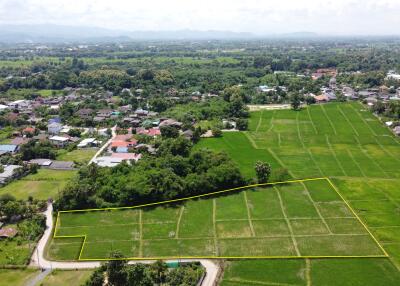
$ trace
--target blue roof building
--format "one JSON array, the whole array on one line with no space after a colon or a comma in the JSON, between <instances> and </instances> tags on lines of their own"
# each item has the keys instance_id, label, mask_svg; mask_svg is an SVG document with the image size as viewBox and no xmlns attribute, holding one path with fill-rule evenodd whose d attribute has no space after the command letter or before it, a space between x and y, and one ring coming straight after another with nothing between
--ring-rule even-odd
<instances>
[{"instance_id":1,"label":"blue roof building","mask_svg":"<svg viewBox=\"0 0 400 286\"><path fill-rule=\"evenodd\" d=\"M18 145L8 144L4 144L0 145L0 152L4 154L5 153L13 153L17 152L18 148Z\"/></svg>"}]
</instances>

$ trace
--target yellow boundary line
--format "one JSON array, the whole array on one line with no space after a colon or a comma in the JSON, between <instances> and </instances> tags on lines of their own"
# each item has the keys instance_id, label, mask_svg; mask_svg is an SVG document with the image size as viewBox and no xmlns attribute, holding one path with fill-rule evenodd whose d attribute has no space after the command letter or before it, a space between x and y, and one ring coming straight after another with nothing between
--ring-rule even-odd
<instances>
[{"instance_id":1,"label":"yellow boundary line","mask_svg":"<svg viewBox=\"0 0 400 286\"><path fill-rule=\"evenodd\" d=\"M360 218L341 194L336 187L328 177L318 177L320 178L315 178L292 180L270 183L254 184L220 191L177 199L126 207L100 208L84 209L76 210L58 211L54 230L53 234L53 238L83 238L83 242L78 257L78 261L99 261L122 260L149 260L172 259L310 259L333 258L385 258L390 257L383 247L370 231L364 222ZM383 255L326 255L318 256L320 255L282 256L176 256L154 257L141 257L107 258L81 258L86 243L87 235L58 236L56 235L60 219L60 213L92 212L95 211L120 210L140 208L144 207L171 203L204 197L255 187L294 183L313 181L317 180L326 180L343 201L372 238L379 248L383 253Z\"/></svg>"}]
</instances>

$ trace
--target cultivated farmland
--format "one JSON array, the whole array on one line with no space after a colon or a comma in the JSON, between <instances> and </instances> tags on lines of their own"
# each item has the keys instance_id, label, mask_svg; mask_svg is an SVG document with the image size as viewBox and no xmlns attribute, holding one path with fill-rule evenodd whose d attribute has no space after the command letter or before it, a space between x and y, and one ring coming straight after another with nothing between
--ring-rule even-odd
<instances>
[{"instance_id":1,"label":"cultivated farmland","mask_svg":"<svg viewBox=\"0 0 400 286\"><path fill-rule=\"evenodd\" d=\"M119 250L127 257L133 258L184 257L255 257L348 256L385 256L384 252L336 191L327 179L319 179L309 181L270 185L265 187L253 188L238 192L228 192L221 196L205 196L199 199L182 200L179 204L162 204L151 207L144 207L129 209L105 210L82 212L59 212L55 236L59 238L51 245L50 252L58 258L71 259L79 255L79 259L106 259L112 251ZM84 239L83 246L81 241L65 241L62 239ZM75 252L69 250L75 246Z\"/></svg>"},{"instance_id":2,"label":"cultivated farmland","mask_svg":"<svg viewBox=\"0 0 400 286\"><path fill-rule=\"evenodd\" d=\"M298 112L288 110L251 112L249 132L227 132L220 138L202 139L195 148L208 148L225 151L231 156L248 178L255 177L254 165L257 160L269 161L274 169L287 168L294 179L317 177L329 177L345 199L387 252L390 258L266 260L230 261L222 285L251 285L268 282L282 284L307 285L312 282L329 285L377 285L381 282L386 285L398 285L400 264L400 198L398 190L400 183L400 142L368 111L360 103L330 103L332 104L310 106ZM294 184L288 192L275 187L246 191L247 202L243 203L244 193L215 198L223 204L216 204L215 228L213 224L213 210L214 204L205 199L194 201L186 205L183 212L179 211L181 206L149 211L142 232L132 229L129 235L142 233L141 244L135 244L135 240L129 244L124 244L124 253L139 256L169 256L190 255L205 256L280 255L296 255L293 241L283 244L285 240L295 238L300 255L337 255L344 253L324 238L327 227L334 234L345 234L348 230L355 237L367 237L357 221L350 217L341 200L336 203L323 202L336 199L319 195L336 193L332 192L313 192L309 184L305 183L307 190L325 222L312 214L306 200L297 200L296 194L304 193L298 189L301 184ZM83 242L83 237L53 239L49 248L48 256L59 259L77 259ZM359 241L354 248L346 244L347 254L380 255L372 244ZM84 248L81 258L100 257L118 244L114 243L98 248ZM288 229L288 223L284 224L280 205L272 197L277 188L279 192L294 235ZM256 239L270 239L277 235L281 241L265 246ZM262 201L261 196L270 203L268 208L259 209L256 204ZM245 250L240 248L242 242L253 241ZM166 223L157 224L157 219L174 218ZM272 249L283 249L287 246L285 253L271 253ZM189 244L182 243L184 237L192 238ZM113 215L107 215L105 220L114 220ZM176 226L182 212L178 233ZM267 268L272 270L270 274L263 275ZM265 250L261 254L254 245ZM259 220L262 215L271 219ZM223 207L222 213L218 211L218 206ZM122 216L116 220L127 221ZM103 237L107 237L107 233L103 231ZM301 216L311 218L302 220ZM79 233L75 231L67 234Z\"/></svg>"},{"instance_id":3,"label":"cultivated farmland","mask_svg":"<svg viewBox=\"0 0 400 286\"><path fill-rule=\"evenodd\" d=\"M254 163L260 159L270 162L274 168L287 168L292 177L329 176L339 189L342 195L364 222L389 254L390 261L378 259L361 260L346 260L346 267L337 267L338 262L332 260L316 262L310 261L307 265L324 265L325 269L333 272L331 278L317 274L313 275L312 267L308 276L304 274L304 284L308 281L323 281L323 285L335 285L336 278L339 274L347 280L341 281L339 285L375 285L379 284L371 278L377 276L389 281L381 283L387 285L396 285L399 278L400 260L400 215L399 177L400 163L400 141L361 104L355 103L335 103L311 106L296 112L289 110L251 112L250 132L224 133L224 137L202 140L198 146L227 151L249 177L254 177ZM227 271L225 285L246 285L246 275L242 273L232 278ZM248 262L249 267L260 268L270 267L271 262L258 260ZM269 280L264 277L260 279L253 279L252 283L270 281L276 283L282 283L278 280ZM243 262L232 262L232 268L239 269ZM376 265L373 270L363 271L368 265ZM346 277L343 272L343 268L352 269ZM365 272L372 273L369 279L364 279ZM276 271L291 272L283 269L272 268ZM395 268L387 266L392 263L396 264ZM306 266L305 261L299 263ZM289 263L286 259L283 264ZM234 281L242 281L238 284Z\"/></svg>"}]
</instances>

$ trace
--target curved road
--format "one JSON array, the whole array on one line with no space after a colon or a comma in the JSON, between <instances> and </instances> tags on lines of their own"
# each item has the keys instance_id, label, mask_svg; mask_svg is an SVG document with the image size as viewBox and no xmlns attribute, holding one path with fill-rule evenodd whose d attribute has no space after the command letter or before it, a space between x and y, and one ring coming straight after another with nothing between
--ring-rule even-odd
<instances>
[{"instance_id":1,"label":"curved road","mask_svg":"<svg viewBox=\"0 0 400 286\"><path fill-rule=\"evenodd\" d=\"M42 237L39 241L35 249L31 258L30 266L35 266L40 268L44 270L49 274L49 269L81 269L96 268L100 266L101 262L97 261L89 262L69 262L51 261L46 259L44 255L46 245L51 235L53 227L53 205L49 202L47 209L44 213L46 217L46 229ZM202 284L204 286L211 286L216 285L217 275L218 277L219 268L212 260L198 259L200 260L192 259L182 259L178 261L186 262L190 262L199 261L206 269L206 276ZM150 260L136 260L134 261L129 261L128 264L141 263L150 263L155 262ZM175 260L167 260L167 262L177 261Z\"/></svg>"}]
</instances>

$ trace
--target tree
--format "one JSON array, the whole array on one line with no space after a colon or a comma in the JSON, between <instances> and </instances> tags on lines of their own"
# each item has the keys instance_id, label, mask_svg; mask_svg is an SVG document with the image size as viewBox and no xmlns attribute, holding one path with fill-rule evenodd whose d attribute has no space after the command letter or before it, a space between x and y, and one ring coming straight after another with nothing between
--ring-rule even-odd
<instances>
[{"instance_id":1,"label":"tree","mask_svg":"<svg viewBox=\"0 0 400 286\"><path fill-rule=\"evenodd\" d=\"M163 261L159 260L153 264L151 265L153 280L154 282L159 284L164 283L166 279L168 267L167 266Z\"/></svg>"},{"instance_id":2,"label":"tree","mask_svg":"<svg viewBox=\"0 0 400 286\"><path fill-rule=\"evenodd\" d=\"M271 168L270 164L265 162L259 161L257 161L255 165L255 169L257 177L259 183L267 183L271 173Z\"/></svg>"},{"instance_id":3,"label":"tree","mask_svg":"<svg viewBox=\"0 0 400 286\"><path fill-rule=\"evenodd\" d=\"M90 277L85 283L84 285L87 286L103 286L104 284L104 271L103 267L100 267L93 272Z\"/></svg>"},{"instance_id":4,"label":"tree","mask_svg":"<svg viewBox=\"0 0 400 286\"><path fill-rule=\"evenodd\" d=\"M383 102L379 100L372 106L372 111L378 114L382 114L385 110L385 106Z\"/></svg>"},{"instance_id":5,"label":"tree","mask_svg":"<svg viewBox=\"0 0 400 286\"><path fill-rule=\"evenodd\" d=\"M311 105L316 103L316 99L314 97L310 96L306 96L305 99L307 105Z\"/></svg>"},{"instance_id":6,"label":"tree","mask_svg":"<svg viewBox=\"0 0 400 286\"><path fill-rule=\"evenodd\" d=\"M127 274L127 285L132 286L152 286L153 284L145 265L138 263L140 264L136 264L128 266L126 270Z\"/></svg>"},{"instance_id":7,"label":"tree","mask_svg":"<svg viewBox=\"0 0 400 286\"><path fill-rule=\"evenodd\" d=\"M300 97L299 94L296 93L292 95L290 99L292 109L295 110L299 110L301 105Z\"/></svg>"},{"instance_id":8,"label":"tree","mask_svg":"<svg viewBox=\"0 0 400 286\"><path fill-rule=\"evenodd\" d=\"M125 260L122 260L124 256L120 253L120 252L116 251L112 253L111 252L110 258L115 260L110 260L107 264L106 269L108 280L109 285L116 286L125 286L126 284L126 276L125 267L127 263Z\"/></svg>"},{"instance_id":9,"label":"tree","mask_svg":"<svg viewBox=\"0 0 400 286\"><path fill-rule=\"evenodd\" d=\"M217 128L218 127L213 127L212 129L212 133L214 137L222 137L222 133L221 129Z\"/></svg>"},{"instance_id":10,"label":"tree","mask_svg":"<svg viewBox=\"0 0 400 286\"><path fill-rule=\"evenodd\" d=\"M238 130L247 130L248 126L248 120L246 119L237 119L236 122L236 126Z\"/></svg>"},{"instance_id":11,"label":"tree","mask_svg":"<svg viewBox=\"0 0 400 286\"><path fill-rule=\"evenodd\" d=\"M170 126L163 126L160 128L161 134L161 136L164 138L177 138L179 135L179 131L176 127Z\"/></svg>"}]
</instances>

